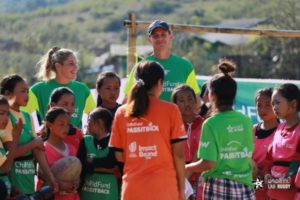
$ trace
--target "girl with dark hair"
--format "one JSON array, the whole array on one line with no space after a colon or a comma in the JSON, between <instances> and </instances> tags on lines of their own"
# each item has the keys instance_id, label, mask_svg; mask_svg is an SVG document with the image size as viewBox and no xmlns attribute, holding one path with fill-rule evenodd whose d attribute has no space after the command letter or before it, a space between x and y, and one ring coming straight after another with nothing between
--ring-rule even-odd
<instances>
[{"instance_id":1,"label":"girl with dark hair","mask_svg":"<svg viewBox=\"0 0 300 200\"><path fill-rule=\"evenodd\" d=\"M254 162L254 179L259 178L263 181L266 171L265 167L266 165L265 163L268 150L273 141L274 134L277 127L279 123L279 121L272 109L271 99L273 90L272 88L265 88L258 90L255 97L256 107L257 113L261 120L259 123L254 125L253 127L255 139L254 138L255 146L252 158ZM255 190L256 200L263 200L267 199L267 184L264 184L262 188Z\"/></svg>"},{"instance_id":2,"label":"girl with dark hair","mask_svg":"<svg viewBox=\"0 0 300 200\"><path fill-rule=\"evenodd\" d=\"M274 89L272 96L272 104L274 112L277 117L284 120L276 129L272 145L269 151L268 157L270 162L269 173L271 173L266 175L266 179L276 179L275 182L279 183L285 180L290 180L290 189L268 188L268 196L273 199L294 199L298 190L295 186L295 177L298 169L297 164L299 167L300 157L300 119L298 113L300 110L300 93L299 88L295 85L290 83L286 83L277 88Z\"/></svg>"},{"instance_id":3,"label":"girl with dark hair","mask_svg":"<svg viewBox=\"0 0 300 200\"><path fill-rule=\"evenodd\" d=\"M102 108L96 108L90 113L88 123L88 133L90 134L85 135L83 140L80 145L80 148L78 152L78 157L82 163L83 169L81 177L82 186L80 190L80 199L94 199L111 200L115 200L119 199L119 195L118 186L117 180L114 174L115 168L117 164L114 153L113 149L108 147L113 117L109 110ZM96 192L96 188L102 192ZM108 184L111 187L107 187ZM95 184L90 184L92 182Z\"/></svg>"},{"instance_id":4,"label":"girl with dark hair","mask_svg":"<svg viewBox=\"0 0 300 200\"><path fill-rule=\"evenodd\" d=\"M56 187L55 179L49 167L44 153L44 149L43 142L40 138L36 136L33 126L32 120L29 114L24 111L20 111L20 106L26 106L28 99L28 88L27 84L23 78L18 75L14 74L12 75L8 75L3 78L1 82L1 94L5 96L8 100L10 108L9 113L9 121L3 133L7 135L12 133L14 125L20 123L19 121L23 121L22 127L22 131L18 141L18 145L15 151L15 160L10 172L10 178L14 194L33 194L35 191L35 187L34 178L36 171L35 165L33 159L34 158L36 159L39 165L48 176L46 180L51 183ZM7 150L12 150L12 142L8 140L3 142Z\"/></svg>"},{"instance_id":5,"label":"girl with dark hair","mask_svg":"<svg viewBox=\"0 0 300 200\"><path fill-rule=\"evenodd\" d=\"M116 156L117 160L124 162L124 170L121 199L125 200L140 199L149 200L157 199L172 200L184 199L185 178L184 171L184 160L183 142L186 138L184 127L179 110L177 106L159 99L161 93L163 88L164 70L157 62L149 61L144 61L137 65L135 78L136 82L130 93L125 105L120 107L117 111L114 119L110 144L116 151Z\"/></svg>"},{"instance_id":6,"label":"girl with dark hair","mask_svg":"<svg viewBox=\"0 0 300 200\"><path fill-rule=\"evenodd\" d=\"M50 108L55 107L60 107L65 108L69 115L70 116L72 116L75 111L75 102L76 102L74 94L69 88L63 87L59 87L61 88L56 88L52 93L50 97L50 101L49 106ZM81 129L70 124L70 128L67 136L64 138L64 142L65 142L74 146L77 151L80 143L83 138L83 134L81 130Z\"/></svg>"},{"instance_id":7,"label":"girl with dark hair","mask_svg":"<svg viewBox=\"0 0 300 200\"><path fill-rule=\"evenodd\" d=\"M204 83L201 88L200 98L202 101L202 105L201 103L199 115L204 118L205 118L205 119L209 117L211 113L211 105L209 101L208 94L207 83Z\"/></svg>"},{"instance_id":8,"label":"girl with dark hair","mask_svg":"<svg viewBox=\"0 0 300 200\"><path fill-rule=\"evenodd\" d=\"M116 110L121 106L117 101L120 93L120 91L121 81L118 75L113 72L106 72L99 74L99 75L96 81L96 87L98 95L97 102L97 107L100 107L108 109L112 114L113 118L115 115ZM119 184L121 187L122 180L123 166L124 168L123 164L124 163L118 162L118 168L115 169L115 174L117 178Z\"/></svg>"},{"instance_id":9,"label":"girl with dark hair","mask_svg":"<svg viewBox=\"0 0 300 200\"><path fill-rule=\"evenodd\" d=\"M22 122L20 119L15 125L13 128L12 133L12 134L8 136L11 137L12 135L11 150L6 152L6 151L3 145L2 138L8 137L2 131L6 127L9 120L9 104L6 98L2 95L0 95L0 149L0 199L6 199L6 197L10 195L11 189L11 184L9 179L7 175L9 172L14 160L15 156L15 150L17 146L20 134L22 130Z\"/></svg>"},{"instance_id":10,"label":"girl with dark hair","mask_svg":"<svg viewBox=\"0 0 300 200\"><path fill-rule=\"evenodd\" d=\"M208 83L209 99L212 104L213 112L212 116L204 121L201 138L199 146L198 155L199 161L186 165L186 170L194 172L203 173L204 182L203 199L255 199L252 181L252 164L251 160L253 149L253 132L251 119L237 111L233 111L233 105L236 94L237 84L235 80L231 77L230 73L235 71L235 65L230 61L221 58L218 67L222 73L215 75Z\"/></svg>"},{"instance_id":11,"label":"girl with dark hair","mask_svg":"<svg viewBox=\"0 0 300 200\"><path fill-rule=\"evenodd\" d=\"M197 160L197 150L198 150L201 133L202 123L203 125L204 120L201 116L196 113L196 108L197 102L196 95L194 91L190 86L184 84L178 86L174 89L171 97L173 103L177 104L178 107L181 113L187 134L187 139L184 143L185 163L187 164L193 162ZM194 190L194 195L189 199L193 199L202 200L202 192L203 188L202 186L203 182L201 180L200 174L192 173L186 173L186 177L190 182Z\"/></svg>"},{"instance_id":12,"label":"girl with dark hair","mask_svg":"<svg viewBox=\"0 0 300 200\"><path fill-rule=\"evenodd\" d=\"M36 65L40 67L40 69L36 77L42 81L37 83L30 88L29 95L29 100L28 104L24 109L34 116L38 116L40 120L36 126L40 125L42 119L44 119L45 114L48 110L49 98L53 90L59 87L66 87L73 91L76 97L75 108L73 113L70 119L72 124L77 127L82 128L82 118L84 113L88 114L92 109L96 106L90 91L88 87L83 83L75 81L77 75L78 67L78 60L75 52L69 49L54 47L47 52Z\"/></svg>"},{"instance_id":13,"label":"girl with dark hair","mask_svg":"<svg viewBox=\"0 0 300 200\"><path fill-rule=\"evenodd\" d=\"M52 107L46 114L45 118L46 130L49 137L44 143L45 148L45 152L49 166L51 167L54 163L64 157L71 156L76 156L76 149L71 145L64 142L64 138L68 135L70 122L69 117L68 111L63 108L57 107ZM72 182L65 182L58 180L59 187L59 191L55 193L54 200L79 200L79 196L77 192L77 189L79 185L79 180Z\"/></svg>"},{"instance_id":14,"label":"girl with dark hair","mask_svg":"<svg viewBox=\"0 0 300 200\"><path fill-rule=\"evenodd\" d=\"M112 115L114 116L117 109L120 105L117 102L120 92L121 81L117 74L113 72L104 72L99 75L96 82L96 87L98 94L97 103L97 107L102 107L107 109L111 111Z\"/></svg>"}]
</instances>

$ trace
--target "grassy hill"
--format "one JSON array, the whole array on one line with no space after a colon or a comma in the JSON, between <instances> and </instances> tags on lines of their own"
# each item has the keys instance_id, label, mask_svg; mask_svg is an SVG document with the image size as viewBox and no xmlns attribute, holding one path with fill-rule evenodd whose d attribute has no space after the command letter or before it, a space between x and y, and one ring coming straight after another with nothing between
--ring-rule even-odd
<instances>
[{"instance_id":1,"label":"grassy hill","mask_svg":"<svg viewBox=\"0 0 300 200\"><path fill-rule=\"evenodd\" d=\"M274 4L268 0L254 0L250 1L242 0L177 0L163 1L153 0L149 1L137 0L112 0L108 1L100 0L87 0L83 1L77 0L62 1L48 0L40 0L41 4L36 0L26 0L28 6L30 2L36 6L27 10L26 7L18 11L12 10L9 13L9 6L5 8L4 0L0 5L3 9L0 15L0 73L3 75L9 73L18 73L26 78L32 84L35 80L33 75L35 65L41 56L50 48L54 46L61 46L77 50L79 53L80 64L82 68L90 67L93 57L99 55L107 49L109 44L114 43L126 44L126 30L123 26L123 21L128 18L128 12L136 12L138 20L149 21L159 18L174 23L201 25L215 24L225 19L254 18L266 18L271 17L271 9ZM141 32L138 42L140 44L145 44L146 40L145 33ZM23 2L19 0L10 0L11 3ZM189 56L187 52L182 56Z\"/></svg>"}]
</instances>

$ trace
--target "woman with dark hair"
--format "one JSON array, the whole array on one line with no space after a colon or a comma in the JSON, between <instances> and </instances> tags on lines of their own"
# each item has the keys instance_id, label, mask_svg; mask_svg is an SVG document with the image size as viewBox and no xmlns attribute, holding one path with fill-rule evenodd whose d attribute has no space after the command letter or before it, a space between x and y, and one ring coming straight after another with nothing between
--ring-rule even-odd
<instances>
[{"instance_id":1,"label":"woman with dark hair","mask_svg":"<svg viewBox=\"0 0 300 200\"><path fill-rule=\"evenodd\" d=\"M138 64L135 77L136 83L132 89L125 105L120 107L117 111L114 119L110 144L116 151L116 158L120 161L124 161L124 170L122 190L122 199L127 200L137 199L152 200L160 199L169 200L178 200L184 198L184 165L185 161L182 141L186 139L183 122L179 110L175 104L172 104L159 99L161 93L163 88L164 70L158 63L151 61L146 61Z\"/></svg>"},{"instance_id":2,"label":"woman with dark hair","mask_svg":"<svg viewBox=\"0 0 300 200\"><path fill-rule=\"evenodd\" d=\"M207 86L209 94L209 99L212 104L213 112L212 116L205 121L203 125L201 138L199 146L198 155L199 161L186 165L185 170L195 172L202 173L204 180L203 199L255 199L252 181L252 164L251 159L254 146L252 124L250 118L237 111L233 111L233 105L237 89L237 82L231 77L230 73L235 71L235 66L232 62L225 59L220 59L218 67L222 73L216 75L209 81Z\"/></svg>"}]
</instances>

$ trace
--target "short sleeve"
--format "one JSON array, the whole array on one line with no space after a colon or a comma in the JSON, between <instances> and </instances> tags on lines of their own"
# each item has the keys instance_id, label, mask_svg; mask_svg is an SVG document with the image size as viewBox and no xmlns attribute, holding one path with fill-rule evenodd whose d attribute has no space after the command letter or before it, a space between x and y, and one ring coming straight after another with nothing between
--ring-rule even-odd
<instances>
[{"instance_id":1,"label":"short sleeve","mask_svg":"<svg viewBox=\"0 0 300 200\"><path fill-rule=\"evenodd\" d=\"M95 107L96 109L96 103L89 88L85 85L84 84L87 95L84 108L83 111L83 112L87 114L91 112Z\"/></svg>"},{"instance_id":2,"label":"short sleeve","mask_svg":"<svg viewBox=\"0 0 300 200\"><path fill-rule=\"evenodd\" d=\"M114 148L117 151L123 151L123 145L124 135L126 132L127 131L122 131L120 127L122 122L121 121L123 115L121 115L120 109L116 112L115 119L113 121L111 137L110 136L109 146Z\"/></svg>"},{"instance_id":3,"label":"short sleeve","mask_svg":"<svg viewBox=\"0 0 300 200\"><path fill-rule=\"evenodd\" d=\"M217 161L218 159L218 155L217 142L212 130L212 129L209 124L205 123L204 124L202 128L202 133L199 146L200 146L198 150L198 158L201 158L206 160Z\"/></svg>"},{"instance_id":4,"label":"short sleeve","mask_svg":"<svg viewBox=\"0 0 300 200\"><path fill-rule=\"evenodd\" d=\"M183 122L180 112L177 106L174 105L173 110L171 117L171 141L174 142L182 140L185 140L187 138Z\"/></svg>"},{"instance_id":5,"label":"short sleeve","mask_svg":"<svg viewBox=\"0 0 300 200\"><path fill-rule=\"evenodd\" d=\"M29 93L29 100L26 106L25 107L21 107L21 110L26 111L31 114L32 113L35 111L38 111L39 113L39 105L38 100L33 90L31 89L33 88L30 88Z\"/></svg>"},{"instance_id":6,"label":"short sleeve","mask_svg":"<svg viewBox=\"0 0 300 200\"><path fill-rule=\"evenodd\" d=\"M131 71L128 77L127 82L124 88L124 91L125 95L128 95L130 91L134 84L134 77L136 69L136 67L134 67Z\"/></svg>"},{"instance_id":7,"label":"short sleeve","mask_svg":"<svg viewBox=\"0 0 300 200\"><path fill-rule=\"evenodd\" d=\"M199 94L200 93L200 89L196 78L195 70L193 69L190 73L187 79L186 84L190 86L194 90L195 94Z\"/></svg>"}]
</instances>

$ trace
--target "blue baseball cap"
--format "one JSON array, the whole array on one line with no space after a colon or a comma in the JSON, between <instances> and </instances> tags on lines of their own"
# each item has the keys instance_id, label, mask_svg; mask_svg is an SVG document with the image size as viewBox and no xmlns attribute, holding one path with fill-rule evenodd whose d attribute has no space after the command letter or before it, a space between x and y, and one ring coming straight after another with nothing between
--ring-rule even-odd
<instances>
[{"instance_id":1,"label":"blue baseball cap","mask_svg":"<svg viewBox=\"0 0 300 200\"><path fill-rule=\"evenodd\" d=\"M167 31L171 31L170 30L168 23L164 21L159 20L155 20L155 21L151 23L148 27L148 35L151 35L153 31L157 28L161 28Z\"/></svg>"}]
</instances>

